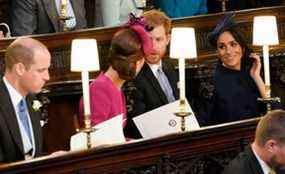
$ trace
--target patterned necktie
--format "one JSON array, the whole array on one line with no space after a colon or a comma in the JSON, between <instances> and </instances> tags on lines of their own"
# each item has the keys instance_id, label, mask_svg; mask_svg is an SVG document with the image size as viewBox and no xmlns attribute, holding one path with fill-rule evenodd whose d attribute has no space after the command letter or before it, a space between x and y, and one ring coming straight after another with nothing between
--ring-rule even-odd
<instances>
[{"instance_id":1,"label":"patterned necktie","mask_svg":"<svg viewBox=\"0 0 285 174\"><path fill-rule=\"evenodd\" d=\"M66 8L67 17L71 17L71 19L67 20L66 19L66 24L67 28L72 29L76 26L76 21L74 13L70 0L67 0L67 10ZM61 13L61 1L63 0L55 0L57 9L59 16Z\"/></svg>"},{"instance_id":2,"label":"patterned necktie","mask_svg":"<svg viewBox=\"0 0 285 174\"><path fill-rule=\"evenodd\" d=\"M32 138L30 130L30 126L28 117L27 112L28 112L26 103L25 99L23 99L19 102L18 107L18 112L20 119L21 122L24 128L26 133L28 135L31 145L32 143Z\"/></svg>"},{"instance_id":3,"label":"patterned necktie","mask_svg":"<svg viewBox=\"0 0 285 174\"><path fill-rule=\"evenodd\" d=\"M166 96L169 103L175 101L175 100L172 89L168 80L165 74L162 70L161 67L157 69L157 78L160 85Z\"/></svg>"},{"instance_id":4,"label":"patterned necktie","mask_svg":"<svg viewBox=\"0 0 285 174\"><path fill-rule=\"evenodd\" d=\"M71 4L69 0L67 2L67 16L73 17L72 18L66 21L66 23L67 27L71 29L74 28L75 28L76 24L76 21L73 9Z\"/></svg>"}]
</instances>

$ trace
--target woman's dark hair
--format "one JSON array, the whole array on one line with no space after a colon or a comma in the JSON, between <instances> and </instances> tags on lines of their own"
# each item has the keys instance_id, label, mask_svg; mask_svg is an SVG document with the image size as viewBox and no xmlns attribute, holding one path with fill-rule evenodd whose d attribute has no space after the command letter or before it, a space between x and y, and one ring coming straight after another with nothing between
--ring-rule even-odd
<instances>
[{"instance_id":1,"label":"woman's dark hair","mask_svg":"<svg viewBox=\"0 0 285 174\"><path fill-rule=\"evenodd\" d=\"M240 28L236 26L235 26L227 29L218 35L217 39L219 38L220 35L225 32L230 32L230 33L239 45L241 46L243 54L242 56L241 63L242 69L246 70L246 71L250 70L250 69L252 65L252 59L249 58L250 53L252 53L253 52L251 48L249 48L244 38L244 35ZM215 42L216 48L217 46L217 40Z\"/></svg>"},{"instance_id":2,"label":"woman's dark hair","mask_svg":"<svg viewBox=\"0 0 285 174\"><path fill-rule=\"evenodd\" d=\"M234 12L230 12L225 14L224 18L220 21L218 23L212 32L210 32L208 36L209 42L213 47L217 48L217 41L221 34L227 31L229 32L241 47L243 52L242 60L242 69L247 69L247 70L251 68L252 60L248 58L250 54L252 51L248 46L246 42L244 37L245 35L242 31L242 30L237 24L234 19L235 14Z\"/></svg>"},{"instance_id":3,"label":"woman's dark hair","mask_svg":"<svg viewBox=\"0 0 285 174\"><path fill-rule=\"evenodd\" d=\"M127 80L131 79L135 76L136 70L136 68L135 63L139 60L143 58L144 54L143 54L141 41L137 33L131 29L129 28L125 28L120 30L113 36L111 43L111 47L110 47L108 59L109 61L108 65L118 72L120 78Z\"/></svg>"}]
</instances>

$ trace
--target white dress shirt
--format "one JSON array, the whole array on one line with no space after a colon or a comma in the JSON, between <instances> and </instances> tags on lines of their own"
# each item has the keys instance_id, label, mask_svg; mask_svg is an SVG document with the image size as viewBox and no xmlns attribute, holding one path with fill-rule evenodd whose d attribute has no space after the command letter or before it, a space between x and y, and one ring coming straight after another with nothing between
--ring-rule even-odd
<instances>
[{"instance_id":1,"label":"white dress shirt","mask_svg":"<svg viewBox=\"0 0 285 174\"><path fill-rule=\"evenodd\" d=\"M158 68L162 67L162 61L160 60L158 64L151 64L147 63L149 66L152 72L157 79L157 72Z\"/></svg>"},{"instance_id":2,"label":"white dress shirt","mask_svg":"<svg viewBox=\"0 0 285 174\"><path fill-rule=\"evenodd\" d=\"M31 143L23 125L20 119L18 112L18 105L23 98L23 97L8 81L4 76L3 79L3 80L8 90L16 115L19 127L22 140L23 144L24 152L27 158L29 158L29 155L26 155L27 154L29 153L31 149L33 149L32 152L31 156L33 157L35 154L35 146L33 130L29 113L27 113L30 127L30 131L32 138L32 145Z\"/></svg>"},{"instance_id":3,"label":"white dress shirt","mask_svg":"<svg viewBox=\"0 0 285 174\"><path fill-rule=\"evenodd\" d=\"M261 159L252 147L252 150L260 165L262 169L264 174L269 174L269 173L271 169L268 164Z\"/></svg>"}]
</instances>

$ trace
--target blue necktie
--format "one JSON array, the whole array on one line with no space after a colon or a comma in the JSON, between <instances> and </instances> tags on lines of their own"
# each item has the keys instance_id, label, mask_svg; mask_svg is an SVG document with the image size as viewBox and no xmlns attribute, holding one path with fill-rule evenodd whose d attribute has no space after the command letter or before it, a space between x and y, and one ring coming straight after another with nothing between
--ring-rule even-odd
<instances>
[{"instance_id":1,"label":"blue necktie","mask_svg":"<svg viewBox=\"0 0 285 174\"><path fill-rule=\"evenodd\" d=\"M31 145L32 143L32 138L30 130L30 126L28 117L27 112L28 112L26 103L25 99L23 99L19 102L18 107L18 112L22 125L23 125L27 135L28 135Z\"/></svg>"},{"instance_id":2,"label":"blue necktie","mask_svg":"<svg viewBox=\"0 0 285 174\"><path fill-rule=\"evenodd\" d=\"M172 89L166 75L165 74L162 70L161 68L162 67L158 68L157 73L157 78L160 85L166 96L169 103L175 101L175 100Z\"/></svg>"}]
</instances>

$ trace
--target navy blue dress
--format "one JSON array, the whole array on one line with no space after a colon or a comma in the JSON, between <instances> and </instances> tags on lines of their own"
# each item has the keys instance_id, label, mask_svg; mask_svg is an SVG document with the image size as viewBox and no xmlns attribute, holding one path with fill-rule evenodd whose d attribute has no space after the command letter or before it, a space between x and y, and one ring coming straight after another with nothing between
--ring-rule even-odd
<instances>
[{"instance_id":1,"label":"navy blue dress","mask_svg":"<svg viewBox=\"0 0 285 174\"><path fill-rule=\"evenodd\" d=\"M215 71L213 79L213 83L214 87L210 97L202 104L198 119L201 125L208 125L217 124L234 121L255 117L260 116L265 110L265 105L258 101L257 100L260 95L257 87L254 81L251 77L248 71L244 68L241 70L234 70L224 67L220 62Z\"/></svg>"}]
</instances>

